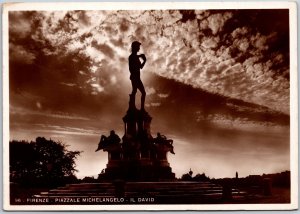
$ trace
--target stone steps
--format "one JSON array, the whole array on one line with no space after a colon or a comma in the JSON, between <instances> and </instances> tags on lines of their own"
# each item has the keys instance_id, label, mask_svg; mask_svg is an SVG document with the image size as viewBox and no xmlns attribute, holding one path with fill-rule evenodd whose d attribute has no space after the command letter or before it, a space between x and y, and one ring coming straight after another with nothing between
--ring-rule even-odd
<instances>
[{"instance_id":1,"label":"stone steps","mask_svg":"<svg viewBox=\"0 0 300 214\"><path fill-rule=\"evenodd\" d=\"M58 189L50 190L56 192L62 191L77 192L115 192L115 188L103 189L79 189L72 188L68 189Z\"/></svg>"},{"instance_id":2,"label":"stone steps","mask_svg":"<svg viewBox=\"0 0 300 214\"><path fill-rule=\"evenodd\" d=\"M89 188L87 189L96 188L104 188L102 189L110 188L114 188L114 185L111 183L82 183L78 184L69 184L64 187L59 187L62 188Z\"/></svg>"},{"instance_id":3,"label":"stone steps","mask_svg":"<svg viewBox=\"0 0 300 214\"><path fill-rule=\"evenodd\" d=\"M162 191L171 189L174 190L179 190L177 191L184 190L212 190L219 189L222 187L173 187L175 188L169 187L153 188L144 187L140 188L135 187L131 188L125 187L127 191L142 190L160 190Z\"/></svg>"},{"instance_id":4,"label":"stone steps","mask_svg":"<svg viewBox=\"0 0 300 214\"><path fill-rule=\"evenodd\" d=\"M71 190L51 190L47 193L50 194L67 194L71 193L84 194L90 193L101 194L113 194L116 192L114 191L102 191L86 190L75 190L77 191Z\"/></svg>"},{"instance_id":5,"label":"stone steps","mask_svg":"<svg viewBox=\"0 0 300 214\"><path fill-rule=\"evenodd\" d=\"M207 182L184 182L177 181L173 182L130 182L124 183L124 197L154 197L158 199L162 203L170 201L170 199L177 203L181 203L181 198L184 203L197 202L203 202L203 203L212 201L221 200L223 196L223 190L222 186L214 184ZM51 190L47 192L42 192L35 197L115 197L117 192L113 183L81 183L79 184L71 184ZM247 192L242 192L236 189L232 189L232 198L242 198L246 196ZM191 198L191 201L188 200Z\"/></svg>"},{"instance_id":6,"label":"stone steps","mask_svg":"<svg viewBox=\"0 0 300 214\"><path fill-rule=\"evenodd\" d=\"M78 192L73 192L55 193L48 192L47 194L39 194L42 196L67 196L65 197L70 196L68 197L74 196L78 197L80 196L84 197L89 196L110 196L112 197L116 195L113 193L94 193L90 192L89 194L89 192L83 193L85 194Z\"/></svg>"},{"instance_id":7,"label":"stone steps","mask_svg":"<svg viewBox=\"0 0 300 214\"><path fill-rule=\"evenodd\" d=\"M203 198L207 197L211 197L222 198L222 193L208 193L199 195L184 193L186 194L176 195L172 195L172 196L180 198L181 197L203 197ZM157 196L159 197L170 197L170 195L162 194L162 195Z\"/></svg>"}]
</instances>

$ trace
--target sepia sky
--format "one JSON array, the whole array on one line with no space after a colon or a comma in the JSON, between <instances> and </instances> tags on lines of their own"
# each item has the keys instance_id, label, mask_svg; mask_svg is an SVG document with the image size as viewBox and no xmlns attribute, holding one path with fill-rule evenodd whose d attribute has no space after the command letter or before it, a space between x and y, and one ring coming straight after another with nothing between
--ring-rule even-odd
<instances>
[{"instance_id":1,"label":"sepia sky","mask_svg":"<svg viewBox=\"0 0 300 214\"><path fill-rule=\"evenodd\" d=\"M68 149L84 151L77 161L78 177L95 176L104 168L107 162L107 153L95 152L101 134L108 135L113 128L121 138L124 134L122 118L126 113L131 86L127 60L130 53L130 45L135 39L142 43L140 53L146 54L147 62L140 75L146 89L146 109L152 117L152 136L159 132L174 140L175 154L168 156L172 168L178 178L191 169L196 173L205 173L211 177L234 177L237 170L240 176L284 171L290 169L289 160L289 114L290 83L289 78L289 18L288 10L272 10L218 10L196 11L162 10L146 11L17 11L9 13L9 61L10 107L10 139L34 140L38 136L59 140L69 145Z\"/></svg>"}]
</instances>

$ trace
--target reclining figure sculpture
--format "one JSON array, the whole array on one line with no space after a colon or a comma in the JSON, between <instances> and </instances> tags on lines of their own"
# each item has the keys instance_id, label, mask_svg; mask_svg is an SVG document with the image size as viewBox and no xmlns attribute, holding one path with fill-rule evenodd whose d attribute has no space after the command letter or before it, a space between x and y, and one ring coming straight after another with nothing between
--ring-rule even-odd
<instances>
[{"instance_id":1,"label":"reclining figure sculpture","mask_svg":"<svg viewBox=\"0 0 300 214\"><path fill-rule=\"evenodd\" d=\"M110 134L107 138L105 135L101 135L100 141L98 145L98 147L95 152L100 151L98 150L104 149L111 145L114 145L120 143L121 139L120 138L117 134L116 135L114 130L112 130L111 129Z\"/></svg>"}]
</instances>

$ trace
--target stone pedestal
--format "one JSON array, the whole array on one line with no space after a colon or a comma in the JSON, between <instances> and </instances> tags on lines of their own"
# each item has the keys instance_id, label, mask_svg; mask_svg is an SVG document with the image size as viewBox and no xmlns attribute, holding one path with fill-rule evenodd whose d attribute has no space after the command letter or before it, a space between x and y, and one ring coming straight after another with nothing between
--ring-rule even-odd
<instances>
[{"instance_id":1,"label":"stone pedestal","mask_svg":"<svg viewBox=\"0 0 300 214\"><path fill-rule=\"evenodd\" d=\"M108 162L105 171L98 176L99 180L111 180L120 179L128 181L151 181L174 180L175 176L167 159L167 153L171 150L169 146L162 144L156 143L154 138L151 135L151 116L146 111L137 109L131 104L126 114L123 118L124 126L124 135L120 144L111 145L102 149L108 153Z\"/></svg>"}]
</instances>

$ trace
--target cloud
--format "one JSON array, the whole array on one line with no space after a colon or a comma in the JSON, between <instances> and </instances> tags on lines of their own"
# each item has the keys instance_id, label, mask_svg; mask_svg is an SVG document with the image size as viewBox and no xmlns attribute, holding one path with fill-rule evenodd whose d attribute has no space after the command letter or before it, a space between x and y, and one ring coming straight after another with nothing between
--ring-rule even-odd
<instances>
[{"instance_id":1,"label":"cloud","mask_svg":"<svg viewBox=\"0 0 300 214\"><path fill-rule=\"evenodd\" d=\"M219 37L209 37L204 39L203 38L201 46L205 48L205 49L216 48L218 46L218 42L220 41Z\"/></svg>"},{"instance_id":2,"label":"cloud","mask_svg":"<svg viewBox=\"0 0 300 214\"><path fill-rule=\"evenodd\" d=\"M158 102L156 103L150 103L150 106L154 107L158 107L162 104Z\"/></svg>"},{"instance_id":3,"label":"cloud","mask_svg":"<svg viewBox=\"0 0 300 214\"><path fill-rule=\"evenodd\" d=\"M19 45L10 44L10 60L15 62L17 63L28 64L32 64L36 58L36 56L32 53L24 48L23 46Z\"/></svg>"},{"instance_id":4,"label":"cloud","mask_svg":"<svg viewBox=\"0 0 300 214\"><path fill-rule=\"evenodd\" d=\"M28 116L26 117L37 115L35 116L49 117L61 119L76 120L90 120L90 118L80 116L76 115L69 114L65 112L61 112L39 111L30 110L22 107L16 107L10 106L10 114L14 115L23 116ZM36 102L36 107L39 109L41 109L42 105L40 102Z\"/></svg>"},{"instance_id":5,"label":"cloud","mask_svg":"<svg viewBox=\"0 0 300 214\"><path fill-rule=\"evenodd\" d=\"M231 32L231 36L235 39L237 38L245 35L248 34L249 31L247 27L243 26L245 27L239 27L234 30Z\"/></svg>"},{"instance_id":6,"label":"cloud","mask_svg":"<svg viewBox=\"0 0 300 214\"><path fill-rule=\"evenodd\" d=\"M97 91L99 93L104 91L104 88L99 84L94 83L90 85L95 89L92 93L96 93L97 95Z\"/></svg>"},{"instance_id":7,"label":"cloud","mask_svg":"<svg viewBox=\"0 0 300 214\"><path fill-rule=\"evenodd\" d=\"M117 83L117 77L114 75L112 75L110 79L111 84L113 85Z\"/></svg>"},{"instance_id":8,"label":"cloud","mask_svg":"<svg viewBox=\"0 0 300 214\"><path fill-rule=\"evenodd\" d=\"M156 95L158 95L158 97L162 98L166 98L170 95L168 94L164 94L160 93Z\"/></svg>"},{"instance_id":9,"label":"cloud","mask_svg":"<svg viewBox=\"0 0 300 214\"><path fill-rule=\"evenodd\" d=\"M147 96L152 95L156 93L156 90L152 87L146 87L146 90L145 88Z\"/></svg>"},{"instance_id":10,"label":"cloud","mask_svg":"<svg viewBox=\"0 0 300 214\"><path fill-rule=\"evenodd\" d=\"M53 134L66 135L74 135L93 136L99 136L99 131L97 130L91 129L87 129L75 127L61 126L56 125L40 124L33 124L37 127L36 130L38 132L44 132Z\"/></svg>"},{"instance_id":11,"label":"cloud","mask_svg":"<svg viewBox=\"0 0 300 214\"><path fill-rule=\"evenodd\" d=\"M9 13L9 18L10 22L9 27L9 32L15 36L20 39L22 39L29 35L31 31L32 25L31 19L34 17L32 12L25 12L15 11Z\"/></svg>"},{"instance_id":12,"label":"cloud","mask_svg":"<svg viewBox=\"0 0 300 214\"><path fill-rule=\"evenodd\" d=\"M40 102L36 102L36 105L38 109L42 109L42 106Z\"/></svg>"},{"instance_id":13,"label":"cloud","mask_svg":"<svg viewBox=\"0 0 300 214\"><path fill-rule=\"evenodd\" d=\"M279 125L275 123L267 121L254 121L246 117L239 117L231 115L227 115L218 113L216 114L202 115L202 112L198 111L200 112L196 112L196 121L200 123L206 121L210 121L211 125L211 126L218 127L222 129L234 130L243 131L250 131L255 132L259 129L261 133L265 132L272 133L285 133L289 131L289 126L285 125ZM249 111L250 110L246 107L242 108L238 107L239 112Z\"/></svg>"},{"instance_id":14,"label":"cloud","mask_svg":"<svg viewBox=\"0 0 300 214\"><path fill-rule=\"evenodd\" d=\"M114 59L114 53L112 49L109 45L103 44L98 44L97 41L93 40L91 44L91 46L102 52L103 54L110 58L110 60Z\"/></svg>"},{"instance_id":15,"label":"cloud","mask_svg":"<svg viewBox=\"0 0 300 214\"><path fill-rule=\"evenodd\" d=\"M76 84L72 83L68 83L62 82L59 84L65 85L71 87L76 86Z\"/></svg>"},{"instance_id":16,"label":"cloud","mask_svg":"<svg viewBox=\"0 0 300 214\"><path fill-rule=\"evenodd\" d=\"M207 19L208 21L208 26L212 31L213 34L217 34L220 30L221 31L226 21L232 17L234 15L230 12L226 12L224 13L219 13L210 15Z\"/></svg>"}]
</instances>

